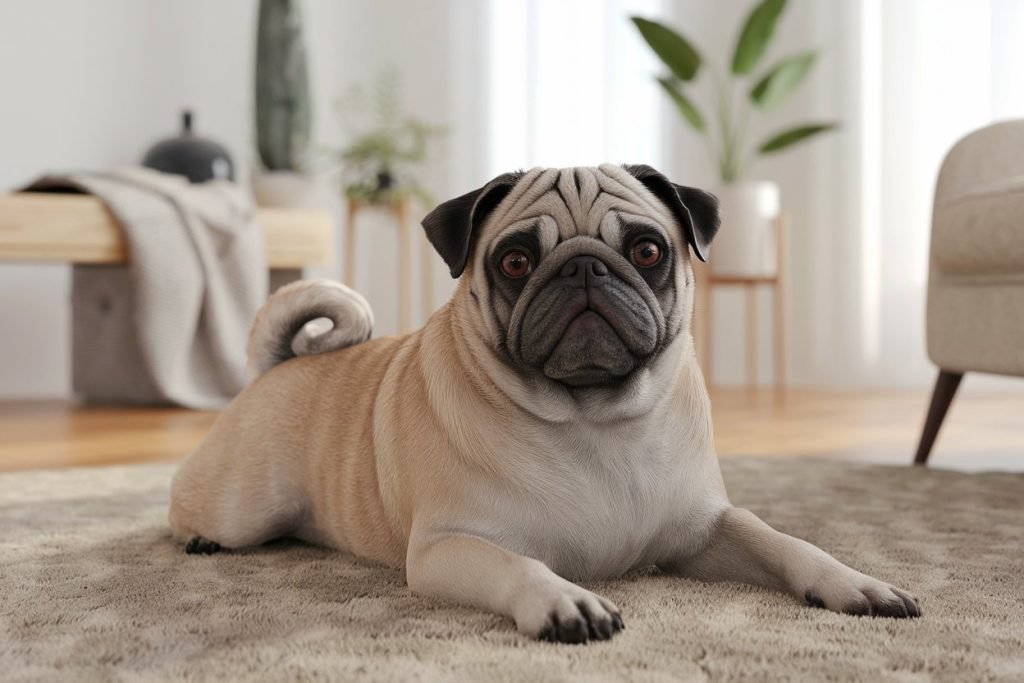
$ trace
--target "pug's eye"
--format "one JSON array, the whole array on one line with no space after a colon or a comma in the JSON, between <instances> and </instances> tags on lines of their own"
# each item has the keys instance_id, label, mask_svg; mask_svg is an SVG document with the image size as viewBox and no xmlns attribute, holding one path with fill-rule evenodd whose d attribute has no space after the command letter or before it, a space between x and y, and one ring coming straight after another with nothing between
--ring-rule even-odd
<instances>
[{"instance_id":1,"label":"pug's eye","mask_svg":"<svg viewBox=\"0 0 1024 683\"><path fill-rule=\"evenodd\" d=\"M648 240L640 240L633 245L631 252L631 257L634 264L639 267L648 268L653 266L660 262L662 255L661 249L655 242Z\"/></svg>"},{"instance_id":2,"label":"pug's eye","mask_svg":"<svg viewBox=\"0 0 1024 683\"><path fill-rule=\"evenodd\" d=\"M514 279L522 278L531 272L532 266L529 255L523 251L516 249L508 251L502 258L501 263L502 270L507 277Z\"/></svg>"}]
</instances>

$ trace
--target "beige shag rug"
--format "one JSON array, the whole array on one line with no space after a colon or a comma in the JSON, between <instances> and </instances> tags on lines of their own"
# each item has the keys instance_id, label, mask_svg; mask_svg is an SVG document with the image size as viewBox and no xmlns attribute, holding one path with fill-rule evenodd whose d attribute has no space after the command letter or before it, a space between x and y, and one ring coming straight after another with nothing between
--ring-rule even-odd
<instances>
[{"instance_id":1,"label":"beige shag rug","mask_svg":"<svg viewBox=\"0 0 1024 683\"><path fill-rule=\"evenodd\" d=\"M925 616L913 621L848 617L806 607L790 597L745 586L684 581L647 572L591 586L621 606L628 629L611 642L577 646L533 642L519 636L509 620L411 595L398 571L366 565L337 552L289 543L212 556L186 556L170 539L165 520L171 466L141 466L0 475L0 680L236 680L497 681L860 680L1024 680L1024 474L978 474L804 461L724 459L723 469L734 502L750 508L776 527L814 542L854 567L910 590L919 597Z\"/></svg>"}]
</instances>

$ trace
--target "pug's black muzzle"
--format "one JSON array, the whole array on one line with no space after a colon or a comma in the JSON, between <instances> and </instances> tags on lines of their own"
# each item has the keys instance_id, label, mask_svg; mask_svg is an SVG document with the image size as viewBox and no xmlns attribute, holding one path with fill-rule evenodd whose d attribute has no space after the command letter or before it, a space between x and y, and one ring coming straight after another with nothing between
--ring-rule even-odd
<instances>
[{"instance_id":1,"label":"pug's black muzzle","mask_svg":"<svg viewBox=\"0 0 1024 683\"><path fill-rule=\"evenodd\" d=\"M634 371L656 352L664 332L664 320L653 294L633 267L622 257L609 249L607 254L577 253L560 263L547 263L549 271L534 287L528 287L517 306L522 312L519 325L513 325L513 351L517 351L525 363L540 370L548 377L574 387L615 384Z\"/></svg>"}]
</instances>

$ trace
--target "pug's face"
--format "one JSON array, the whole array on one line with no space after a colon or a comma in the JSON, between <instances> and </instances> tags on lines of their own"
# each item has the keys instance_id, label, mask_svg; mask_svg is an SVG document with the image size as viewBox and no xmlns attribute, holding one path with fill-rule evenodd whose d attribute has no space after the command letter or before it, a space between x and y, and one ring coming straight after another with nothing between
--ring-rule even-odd
<instances>
[{"instance_id":1,"label":"pug's face","mask_svg":"<svg viewBox=\"0 0 1024 683\"><path fill-rule=\"evenodd\" d=\"M470 278L470 294L490 333L492 346L515 368L539 374L570 389L618 385L654 359L689 323L691 272L687 248L692 247L702 259L719 222L714 198L699 190L675 186L651 168L604 165L598 168L539 169L499 177L477 192L444 204L423 221L429 236L456 275ZM461 243L455 236L459 226L468 231Z\"/></svg>"},{"instance_id":2,"label":"pug's face","mask_svg":"<svg viewBox=\"0 0 1024 683\"><path fill-rule=\"evenodd\" d=\"M623 208L609 208L598 222L566 224L563 231L551 212L515 221L496 236L481 265L487 276L492 315L503 335L501 341L515 364L533 368L550 379L574 387L615 384L644 364L678 332L677 275L683 267L676 239L659 221Z\"/></svg>"}]
</instances>

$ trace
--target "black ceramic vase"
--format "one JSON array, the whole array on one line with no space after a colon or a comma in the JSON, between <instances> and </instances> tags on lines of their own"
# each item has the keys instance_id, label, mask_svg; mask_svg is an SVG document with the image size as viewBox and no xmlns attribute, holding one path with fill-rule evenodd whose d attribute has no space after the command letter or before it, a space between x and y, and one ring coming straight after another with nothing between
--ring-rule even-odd
<instances>
[{"instance_id":1,"label":"black ceramic vase","mask_svg":"<svg viewBox=\"0 0 1024 683\"><path fill-rule=\"evenodd\" d=\"M182 115L182 131L179 136L160 141L146 152L142 165L162 172L185 176L194 184L216 179L234 180L234 169L232 161L226 149L214 141L194 135L192 128L192 112L185 110Z\"/></svg>"}]
</instances>

